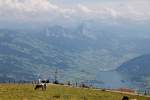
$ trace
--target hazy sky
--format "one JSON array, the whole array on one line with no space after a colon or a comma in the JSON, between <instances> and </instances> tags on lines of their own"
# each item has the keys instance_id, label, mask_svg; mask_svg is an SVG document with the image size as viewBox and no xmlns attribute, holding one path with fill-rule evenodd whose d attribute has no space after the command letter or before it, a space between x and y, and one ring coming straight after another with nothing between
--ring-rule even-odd
<instances>
[{"instance_id":1,"label":"hazy sky","mask_svg":"<svg viewBox=\"0 0 150 100\"><path fill-rule=\"evenodd\" d=\"M140 21L145 22L150 21L150 0L0 0L0 21L7 21L12 20L16 21L20 20L25 21L41 21L57 19L62 20L60 19L73 20L79 20L77 19L84 20L104 20L108 21L113 20L127 20L131 21L131 20L139 22Z\"/></svg>"}]
</instances>

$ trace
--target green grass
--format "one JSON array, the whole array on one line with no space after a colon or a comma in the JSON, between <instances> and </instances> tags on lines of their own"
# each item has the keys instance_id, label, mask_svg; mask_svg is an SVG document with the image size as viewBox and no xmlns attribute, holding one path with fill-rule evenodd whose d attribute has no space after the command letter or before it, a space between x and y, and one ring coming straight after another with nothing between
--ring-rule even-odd
<instances>
[{"instance_id":1,"label":"green grass","mask_svg":"<svg viewBox=\"0 0 150 100\"><path fill-rule=\"evenodd\" d=\"M122 98L122 96L126 95L130 97L131 99L144 100L150 100L150 98L146 97L137 96L124 94L111 92L103 91L99 90L89 89L75 88L63 86L56 85L52 85L48 86L48 87L46 91L38 90L35 91L34 88L34 86L30 84L20 85L15 84L17 85L11 84L0 84L0 100L121 100Z\"/></svg>"}]
</instances>

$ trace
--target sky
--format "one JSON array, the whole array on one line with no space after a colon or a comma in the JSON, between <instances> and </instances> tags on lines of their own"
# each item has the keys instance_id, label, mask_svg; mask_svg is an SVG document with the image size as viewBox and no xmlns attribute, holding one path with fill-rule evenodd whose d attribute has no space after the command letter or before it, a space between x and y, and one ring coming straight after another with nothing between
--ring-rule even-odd
<instances>
[{"instance_id":1,"label":"sky","mask_svg":"<svg viewBox=\"0 0 150 100\"><path fill-rule=\"evenodd\" d=\"M118 21L123 20L139 22L145 22L150 21L150 0L0 0L0 22L9 22L13 21L18 22L16 21L29 22L35 21L39 22L50 21L48 22L55 20L60 21L65 19L66 20L72 22L70 21L85 20L93 20L104 21L109 22L113 20Z\"/></svg>"}]
</instances>

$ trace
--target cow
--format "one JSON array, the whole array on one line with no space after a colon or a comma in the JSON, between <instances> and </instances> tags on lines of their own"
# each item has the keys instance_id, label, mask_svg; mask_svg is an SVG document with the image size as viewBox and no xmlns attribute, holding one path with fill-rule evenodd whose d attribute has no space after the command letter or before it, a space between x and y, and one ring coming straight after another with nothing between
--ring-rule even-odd
<instances>
[{"instance_id":1,"label":"cow","mask_svg":"<svg viewBox=\"0 0 150 100\"><path fill-rule=\"evenodd\" d=\"M40 83L42 84L37 84L34 89L36 90L41 88L42 90L46 90L47 86L46 83Z\"/></svg>"},{"instance_id":2,"label":"cow","mask_svg":"<svg viewBox=\"0 0 150 100\"><path fill-rule=\"evenodd\" d=\"M129 100L129 97L127 96L123 96L122 100Z\"/></svg>"}]
</instances>

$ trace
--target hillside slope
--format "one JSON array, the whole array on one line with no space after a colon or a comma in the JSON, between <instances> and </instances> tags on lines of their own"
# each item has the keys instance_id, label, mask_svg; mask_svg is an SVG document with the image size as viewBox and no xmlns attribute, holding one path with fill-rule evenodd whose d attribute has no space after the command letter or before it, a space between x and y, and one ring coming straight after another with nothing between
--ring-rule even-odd
<instances>
[{"instance_id":1,"label":"hillside slope","mask_svg":"<svg viewBox=\"0 0 150 100\"><path fill-rule=\"evenodd\" d=\"M132 95L120 93L110 92L98 90L91 89L75 88L63 86L52 85L48 86L47 90L46 91L38 90L35 91L33 88L35 88L31 85L22 85L6 84L4 85L0 84L0 99L5 100L20 100L24 99L29 100L61 100L59 99L64 100L121 100L124 95L127 95L130 99L145 100L149 100L149 97L145 97Z\"/></svg>"},{"instance_id":2,"label":"hillside slope","mask_svg":"<svg viewBox=\"0 0 150 100\"><path fill-rule=\"evenodd\" d=\"M122 64L117 70L118 71L127 77L134 82L141 85L141 86L145 86L150 87L150 55L142 55L144 56L137 57Z\"/></svg>"}]
</instances>

